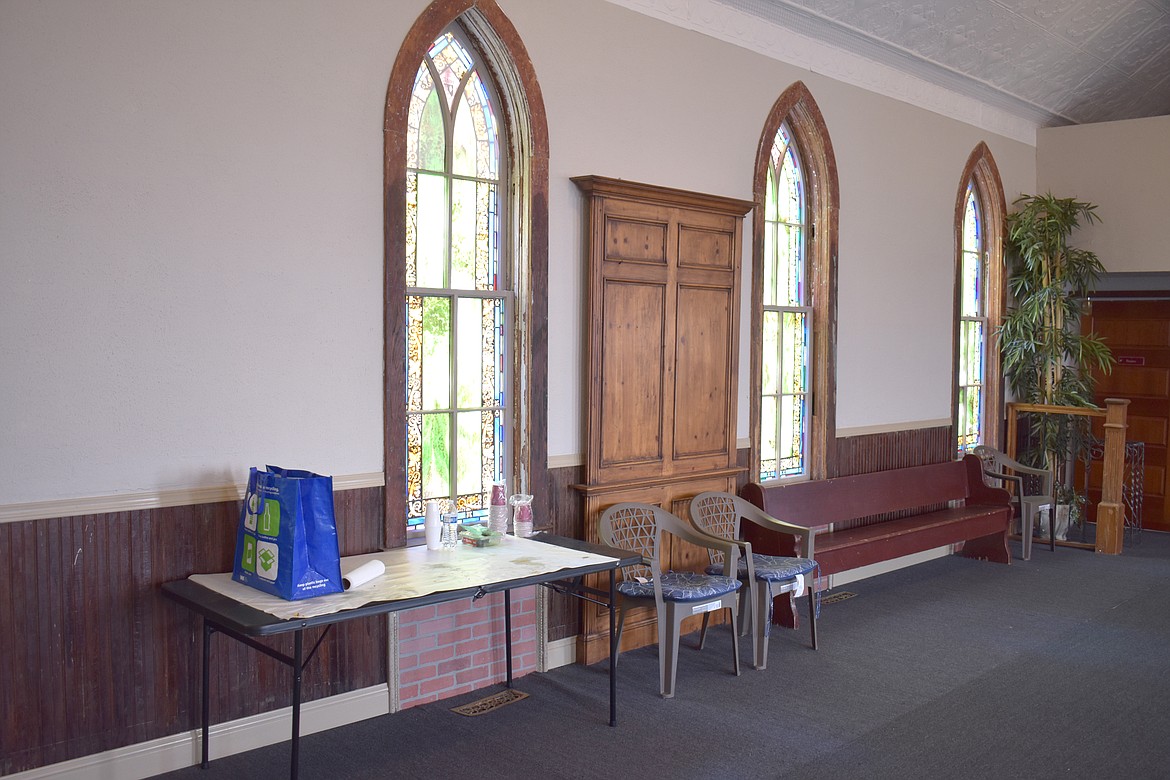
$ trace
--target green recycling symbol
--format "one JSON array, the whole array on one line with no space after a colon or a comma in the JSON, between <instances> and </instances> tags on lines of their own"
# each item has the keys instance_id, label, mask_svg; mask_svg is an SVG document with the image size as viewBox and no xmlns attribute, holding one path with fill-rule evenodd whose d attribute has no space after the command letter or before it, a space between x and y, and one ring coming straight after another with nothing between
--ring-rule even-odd
<instances>
[{"instance_id":1,"label":"green recycling symbol","mask_svg":"<svg viewBox=\"0 0 1170 780\"><path fill-rule=\"evenodd\" d=\"M270 571L273 567L276 561L276 556L270 551L272 550L265 549L257 555L261 568L266 572Z\"/></svg>"}]
</instances>

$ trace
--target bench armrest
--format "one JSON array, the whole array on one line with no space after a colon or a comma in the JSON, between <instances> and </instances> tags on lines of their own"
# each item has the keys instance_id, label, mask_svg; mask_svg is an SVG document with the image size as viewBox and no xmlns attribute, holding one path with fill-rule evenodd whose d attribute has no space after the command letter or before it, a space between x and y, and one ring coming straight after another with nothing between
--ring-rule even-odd
<instances>
[{"instance_id":1,"label":"bench armrest","mask_svg":"<svg viewBox=\"0 0 1170 780\"><path fill-rule=\"evenodd\" d=\"M741 499L740 511L743 518L764 529L777 533L798 538L797 551L800 557L815 559L814 552L815 545L814 541L815 531L811 528L780 520L771 516L755 505L745 500Z\"/></svg>"},{"instance_id":2,"label":"bench armrest","mask_svg":"<svg viewBox=\"0 0 1170 780\"><path fill-rule=\"evenodd\" d=\"M1005 489L988 486L983 479L984 472L983 463L980 458L972 454L966 454L962 461L966 465L967 473L967 503L1001 505L1012 505L1012 495Z\"/></svg>"}]
</instances>

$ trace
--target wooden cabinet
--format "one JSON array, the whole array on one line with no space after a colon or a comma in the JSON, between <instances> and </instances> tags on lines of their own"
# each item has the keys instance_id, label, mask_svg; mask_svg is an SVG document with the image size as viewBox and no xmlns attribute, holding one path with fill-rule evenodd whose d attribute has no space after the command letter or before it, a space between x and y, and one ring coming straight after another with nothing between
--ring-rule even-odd
<instances>
[{"instance_id":1,"label":"wooden cabinet","mask_svg":"<svg viewBox=\"0 0 1170 780\"><path fill-rule=\"evenodd\" d=\"M586 482L578 487L584 497L585 539L597 540L597 517L608 505L624 501L655 503L685 518L690 497L705 490L734 490L737 474L736 438L742 220L754 205L750 202L588 175L573 180L585 195L588 276L588 387ZM586 605L579 657L588 664L608 654L608 614L593 605ZM657 641L652 609L626 621L622 646L628 649ZM668 549L664 569L701 569L707 562L706 552L678 541Z\"/></svg>"}]
</instances>

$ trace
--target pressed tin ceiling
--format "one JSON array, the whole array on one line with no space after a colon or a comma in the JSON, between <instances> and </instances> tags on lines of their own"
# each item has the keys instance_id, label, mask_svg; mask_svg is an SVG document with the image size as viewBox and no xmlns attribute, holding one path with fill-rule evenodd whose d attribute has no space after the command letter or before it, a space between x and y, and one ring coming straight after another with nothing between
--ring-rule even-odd
<instances>
[{"instance_id":1,"label":"pressed tin ceiling","mask_svg":"<svg viewBox=\"0 0 1170 780\"><path fill-rule=\"evenodd\" d=\"M927 0L923 3L894 0L714 0L718 4L842 48L1045 126L1090 123L1170 114L1170 0Z\"/></svg>"}]
</instances>

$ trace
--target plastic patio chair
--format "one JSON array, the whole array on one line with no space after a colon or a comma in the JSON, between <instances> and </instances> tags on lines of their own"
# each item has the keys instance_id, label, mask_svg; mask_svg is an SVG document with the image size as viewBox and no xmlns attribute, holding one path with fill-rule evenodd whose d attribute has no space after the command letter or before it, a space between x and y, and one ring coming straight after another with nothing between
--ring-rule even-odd
<instances>
[{"instance_id":1,"label":"plastic patio chair","mask_svg":"<svg viewBox=\"0 0 1170 780\"><path fill-rule=\"evenodd\" d=\"M751 606L745 610L741 601L741 610L751 622L754 664L757 669L766 668L771 620L771 609L774 597L787 593L799 595L802 587L808 588L811 642L813 649L817 648L816 617L816 562L814 558L814 530L777 520L743 498L724 492L705 492L695 496L690 505L690 515L694 524L705 533L735 542L744 552L738 563L712 554L708 573L726 573L729 565L737 568L737 577L748 584L749 592L745 601ZM773 556L753 553L749 542L742 539L741 522L745 519L764 528L798 536L801 557Z\"/></svg>"},{"instance_id":2,"label":"plastic patio chair","mask_svg":"<svg viewBox=\"0 0 1170 780\"><path fill-rule=\"evenodd\" d=\"M616 637L619 644L629 606L650 603L656 607L661 696L669 698L674 696L681 622L686 618L724 608L730 609L735 675L740 675L738 631L736 616L736 595L742 584L735 578L691 572L662 572L660 563L664 534L669 534L701 547L714 547L735 561L739 553L737 545L699 533L690 524L657 506L627 502L614 505L605 510L599 518L598 534L604 544L642 554L643 564L625 568L616 589L619 595L619 618Z\"/></svg>"},{"instance_id":3,"label":"plastic patio chair","mask_svg":"<svg viewBox=\"0 0 1170 780\"><path fill-rule=\"evenodd\" d=\"M1017 503L1020 518L1023 560L1030 560L1034 524L1039 511L1053 506L1053 476L1048 470L1025 466L995 448L980 444L971 450L984 464L984 475L989 478L999 480L1001 484L1011 482L1015 484L1013 495ZM1029 485L1038 485L1037 489L1029 491ZM1050 540L1055 549L1055 537ZM1050 529L1054 527L1054 523L1049 522Z\"/></svg>"}]
</instances>

